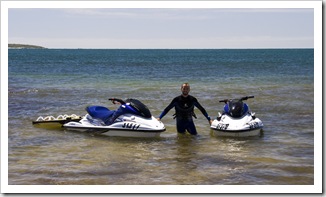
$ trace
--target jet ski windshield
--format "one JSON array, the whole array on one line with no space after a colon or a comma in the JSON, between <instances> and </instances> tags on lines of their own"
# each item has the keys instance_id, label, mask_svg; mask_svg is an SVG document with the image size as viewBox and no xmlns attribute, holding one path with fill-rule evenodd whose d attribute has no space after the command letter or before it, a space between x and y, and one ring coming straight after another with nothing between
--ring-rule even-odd
<instances>
[{"instance_id":1,"label":"jet ski windshield","mask_svg":"<svg viewBox=\"0 0 326 197\"><path fill-rule=\"evenodd\" d=\"M126 102L129 103L130 106L135 110L135 114L138 115L139 115L146 118L151 118L151 116L152 116L150 111L147 106L138 100L136 99L127 99Z\"/></svg>"},{"instance_id":2,"label":"jet ski windshield","mask_svg":"<svg viewBox=\"0 0 326 197\"><path fill-rule=\"evenodd\" d=\"M231 100L225 105L224 110L227 113L232 117L236 117L237 118L241 117L247 113L248 111L248 105L242 102L242 100Z\"/></svg>"}]
</instances>

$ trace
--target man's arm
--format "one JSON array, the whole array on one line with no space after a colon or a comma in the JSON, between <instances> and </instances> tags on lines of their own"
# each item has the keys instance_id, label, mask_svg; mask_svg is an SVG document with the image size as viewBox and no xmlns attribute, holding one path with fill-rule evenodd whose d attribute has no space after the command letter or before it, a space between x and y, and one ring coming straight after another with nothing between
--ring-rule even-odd
<instances>
[{"instance_id":1,"label":"man's arm","mask_svg":"<svg viewBox=\"0 0 326 197\"><path fill-rule=\"evenodd\" d=\"M175 108L176 103L176 99L177 98L173 99L171 103L164 109L158 119L159 120L161 120L174 106Z\"/></svg>"},{"instance_id":2,"label":"man's arm","mask_svg":"<svg viewBox=\"0 0 326 197\"><path fill-rule=\"evenodd\" d=\"M206 111L201 105L195 97L194 102L194 104L202 113L207 119L209 121L212 119L209 117L207 112Z\"/></svg>"}]
</instances>

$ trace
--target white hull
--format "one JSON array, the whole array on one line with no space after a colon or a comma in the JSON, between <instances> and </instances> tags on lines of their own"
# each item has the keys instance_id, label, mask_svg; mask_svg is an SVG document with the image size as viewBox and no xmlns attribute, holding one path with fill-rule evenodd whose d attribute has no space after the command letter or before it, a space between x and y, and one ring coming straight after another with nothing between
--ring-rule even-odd
<instances>
[{"instance_id":1,"label":"white hull","mask_svg":"<svg viewBox=\"0 0 326 197\"><path fill-rule=\"evenodd\" d=\"M133 137L159 137L161 133L165 130L164 124L153 117L146 119L131 115L126 114L118 118L117 121L112 124L107 126L101 121L97 119L94 119L87 114L81 121L77 122L70 122L62 126L68 130L69 130L99 134L109 136Z\"/></svg>"},{"instance_id":2,"label":"white hull","mask_svg":"<svg viewBox=\"0 0 326 197\"><path fill-rule=\"evenodd\" d=\"M252 130L246 131L229 131L213 130L213 132L214 136L229 137L247 137L260 136L262 131L262 130L261 128L259 129Z\"/></svg>"},{"instance_id":3,"label":"white hull","mask_svg":"<svg viewBox=\"0 0 326 197\"><path fill-rule=\"evenodd\" d=\"M240 118L233 118L227 115L223 114L220 120L214 120L211 125L211 129L212 129L215 136L239 137L244 137L259 136L263 127L263 125L262 121L258 118L253 119L253 117L248 112L248 114Z\"/></svg>"}]
</instances>

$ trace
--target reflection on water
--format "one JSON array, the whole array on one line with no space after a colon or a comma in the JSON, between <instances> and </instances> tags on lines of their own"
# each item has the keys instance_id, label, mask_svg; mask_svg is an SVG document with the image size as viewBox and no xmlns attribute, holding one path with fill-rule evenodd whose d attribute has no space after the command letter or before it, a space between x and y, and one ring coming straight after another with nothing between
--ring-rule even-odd
<instances>
[{"instance_id":1,"label":"reflection on water","mask_svg":"<svg viewBox=\"0 0 326 197\"><path fill-rule=\"evenodd\" d=\"M143 139L97 136L72 132L58 131L41 131L46 133L47 137L34 135L28 136L25 141L12 147L9 156L9 171L9 184L140 184L221 184L309 184L313 183L313 177L308 175L313 174L313 162L307 162L307 158L296 156L288 153L306 148L293 146L293 150L285 150L277 144L264 143L264 137L258 137L241 139L223 138L217 138L202 134L197 136L181 135L171 132L163 133L161 138L151 139Z\"/></svg>"}]
</instances>

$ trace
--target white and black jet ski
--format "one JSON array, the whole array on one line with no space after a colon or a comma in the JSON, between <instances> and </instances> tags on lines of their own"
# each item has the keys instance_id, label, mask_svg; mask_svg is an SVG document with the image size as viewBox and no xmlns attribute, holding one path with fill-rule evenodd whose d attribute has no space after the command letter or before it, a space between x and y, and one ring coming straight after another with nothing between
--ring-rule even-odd
<instances>
[{"instance_id":1,"label":"white and black jet ski","mask_svg":"<svg viewBox=\"0 0 326 197\"><path fill-rule=\"evenodd\" d=\"M109 136L115 136L138 137L158 137L161 132L165 131L165 127L163 123L152 116L151 113L145 104L136 99L128 99L124 101L120 99L111 98L110 100L115 104L117 102L121 104L117 110L109 110L108 108L101 106L89 106L86 108L87 114L78 122L68 122L62 126L68 130L75 130L85 132L92 132Z\"/></svg>"},{"instance_id":2,"label":"white and black jet ski","mask_svg":"<svg viewBox=\"0 0 326 197\"><path fill-rule=\"evenodd\" d=\"M256 136L260 135L261 131L263 127L263 124L261 120L255 116L255 113L251 112L248 105L242 101L250 98L254 98L254 96L247 96L239 99L226 99L218 101L225 103L222 114L220 112L218 117L212 122L211 127L213 131L215 136L243 137Z\"/></svg>"}]
</instances>

